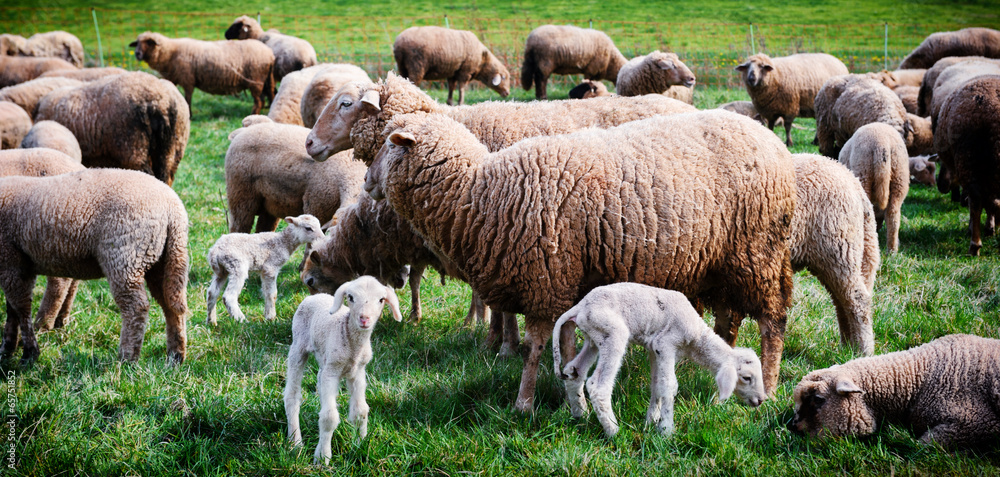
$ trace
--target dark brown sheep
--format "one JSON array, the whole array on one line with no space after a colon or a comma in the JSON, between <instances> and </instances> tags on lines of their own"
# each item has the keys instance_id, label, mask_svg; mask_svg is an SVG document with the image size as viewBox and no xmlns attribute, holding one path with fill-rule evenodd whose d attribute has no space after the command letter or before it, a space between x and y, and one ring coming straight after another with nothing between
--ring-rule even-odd
<instances>
[{"instance_id":1,"label":"dark brown sheep","mask_svg":"<svg viewBox=\"0 0 1000 477\"><path fill-rule=\"evenodd\" d=\"M952 56L982 56L990 58L1000 58L1000 31L979 27L947 32L937 32L930 35L904 59L899 66L900 69L931 68L940 59Z\"/></svg>"}]
</instances>

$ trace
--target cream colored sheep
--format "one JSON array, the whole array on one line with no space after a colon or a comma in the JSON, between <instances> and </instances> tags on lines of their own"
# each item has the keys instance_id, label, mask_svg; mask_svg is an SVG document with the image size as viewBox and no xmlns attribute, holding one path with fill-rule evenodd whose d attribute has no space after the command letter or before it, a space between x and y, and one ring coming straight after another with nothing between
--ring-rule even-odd
<instances>
[{"instance_id":1,"label":"cream colored sheep","mask_svg":"<svg viewBox=\"0 0 1000 477\"><path fill-rule=\"evenodd\" d=\"M920 87L927 69L923 68L913 68L911 69L898 69L890 72L898 87Z\"/></svg>"},{"instance_id":2,"label":"cream colored sheep","mask_svg":"<svg viewBox=\"0 0 1000 477\"><path fill-rule=\"evenodd\" d=\"M45 120L34 124L22 140L19 147L23 149L36 148L46 148L59 151L74 159L78 163L82 163L82 153L78 142L72 132L64 126L54 121Z\"/></svg>"},{"instance_id":3,"label":"cream colored sheep","mask_svg":"<svg viewBox=\"0 0 1000 477\"><path fill-rule=\"evenodd\" d=\"M75 68L72 64L57 58L38 58L0 55L0 88L11 86L26 82L36 78L48 71L54 70L73 69Z\"/></svg>"},{"instance_id":4,"label":"cream colored sheep","mask_svg":"<svg viewBox=\"0 0 1000 477\"><path fill-rule=\"evenodd\" d=\"M543 25L531 31L526 40L524 59L521 71L521 85L528 92L534 83L536 91L536 99L547 99L547 80L551 74L582 74L587 80L606 80L616 82L620 70L628 61L622 54L608 35L598 30L581 28L570 25Z\"/></svg>"},{"instance_id":5,"label":"cream colored sheep","mask_svg":"<svg viewBox=\"0 0 1000 477\"><path fill-rule=\"evenodd\" d=\"M654 51L646 55L635 57L622 66L618 73L617 81L615 82L617 95L626 96L635 96L647 94L662 94L673 85L681 85L692 89L696 81L694 75L675 53Z\"/></svg>"},{"instance_id":6,"label":"cream colored sheep","mask_svg":"<svg viewBox=\"0 0 1000 477\"><path fill-rule=\"evenodd\" d=\"M831 78L817 94L815 100L817 133L816 138L820 153L832 158L838 157L841 149L860 127L872 123L884 123L895 129L906 145L911 145L913 141L912 125L901 100L887 87L878 80L862 75L849 75Z\"/></svg>"},{"instance_id":7,"label":"cream colored sheep","mask_svg":"<svg viewBox=\"0 0 1000 477\"><path fill-rule=\"evenodd\" d=\"M85 82L97 80L105 77L129 72L127 70L116 67L94 67L92 68L86 68L67 70L56 70L48 71L39 76L39 78L58 77L73 79Z\"/></svg>"},{"instance_id":8,"label":"cream colored sheep","mask_svg":"<svg viewBox=\"0 0 1000 477\"><path fill-rule=\"evenodd\" d=\"M902 60L899 69L916 68L930 68L939 60L946 57L979 55L992 58L1000 58L1000 31L986 28L967 28L956 31L932 33L906 57Z\"/></svg>"},{"instance_id":9,"label":"cream colored sheep","mask_svg":"<svg viewBox=\"0 0 1000 477\"><path fill-rule=\"evenodd\" d=\"M274 68L274 82L281 81L287 74L318 64L317 57L314 47L307 41L293 36L282 34L277 29L270 29L265 32L257 21L250 17L244 15L237 18L226 31L224 35L227 40L239 40L254 39L264 43L271 49L275 57Z\"/></svg>"},{"instance_id":10,"label":"cream colored sheep","mask_svg":"<svg viewBox=\"0 0 1000 477\"><path fill-rule=\"evenodd\" d=\"M367 76L364 71L352 65L324 63L312 66L290 73L283 78L269 110L268 117L275 122L301 126L305 125L303 121L303 111L307 110L312 119L307 127L311 127L319 113L336 91L330 92L327 97L324 93L316 94L317 98L308 100L309 106L303 104L307 90L312 90L311 83L318 74L333 70L353 68L352 72L360 71L362 75L351 80L361 79L368 80ZM338 83L337 89L343 85ZM323 84L332 84L327 81Z\"/></svg>"},{"instance_id":11,"label":"cream colored sheep","mask_svg":"<svg viewBox=\"0 0 1000 477\"><path fill-rule=\"evenodd\" d=\"M346 84L355 81L367 84L371 82L366 72L357 66L348 64L332 64L316 74L303 91L300 106L300 113L304 127L312 128L322 111L338 91Z\"/></svg>"},{"instance_id":12,"label":"cream colored sheep","mask_svg":"<svg viewBox=\"0 0 1000 477\"><path fill-rule=\"evenodd\" d=\"M81 41L73 34L63 31L50 31L52 32L37 33L26 39L17 35L4 34L0 36L0 54L43 58L41 57L58 58L70 63L77 68L83 67L84 59L84 51Z\"/></svg>"},{"instance_id":13,"label":"cream colored sheep","mask_svg":"<svg viewBox=\"0 0 1000 477\"><path fill-rule=\"evenodd\" d=\"M31 116L16 104L8 101L0 101L0 150L17 148L32 126Z\"/></svg>"},{"instance_id":14,"label":"cream colored sheep","mask_svg":"<svg viewBox=\"0 0 1000 477\"><path fill-rule=\"evenodd\" d=\"M75 87L83 85L82 81L59 77L54 78L49 77L45 78L38 78L22 83L0 89L0 101L9 101L18 105L23 109L33 118L37 114L38 105L41 101L43 97L54 90L66 87Z\"/></svg>"}]
</instances>

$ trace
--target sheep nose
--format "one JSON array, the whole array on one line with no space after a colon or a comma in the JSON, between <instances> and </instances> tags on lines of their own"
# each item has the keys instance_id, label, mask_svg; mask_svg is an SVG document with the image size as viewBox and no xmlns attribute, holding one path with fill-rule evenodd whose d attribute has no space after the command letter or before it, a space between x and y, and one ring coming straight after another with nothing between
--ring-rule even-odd
<instances>
[{"instance_id":1,"label":"sheep nose","mask_svg":"<svg viewBox=\"0 0 1000 477\"><path fill-rule=\"evenodd\" d=\"M797 427L795 417L786 424L786 428L793 433L799 436L804 436L804 432Z\"/></svg>"},{"instance_id":2,"label":"sheep nose","mask_svg":"<svg viewBox=\"0 0 1000 477\"><path fill-rule=\"evenodd\" d=\"M690 78L685 81L684 85L688 87L693 87L696 83L696 79L694 78Z\"/></svg>"},{"instance_id":3,"label":"sheep nose","mask_svg":"<svg viewBox=\"0 0 1000 477\"><path fill-rule=\"evenodd\" d=\"M307 149L312 147L313 143L313 141L310 137L308 140L307 138L306 145Z\"/></svg>"}]
</instances>

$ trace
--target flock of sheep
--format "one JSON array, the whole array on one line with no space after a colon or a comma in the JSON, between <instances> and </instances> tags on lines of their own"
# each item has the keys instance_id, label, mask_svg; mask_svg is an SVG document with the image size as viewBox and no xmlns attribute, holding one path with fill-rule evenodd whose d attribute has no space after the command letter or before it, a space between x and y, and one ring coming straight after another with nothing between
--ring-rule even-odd
<instances>
[{"instance_id":1,"label":"flock of sheep","mask_svg":"<svg viewBox=\"0 0 1000 477\"><path fill-rule=\"evenodd\" d=\"M0 282L9 306L0 356L8 360L20 342L23 362L38 358L36 333L67 322L78 281L106 276L122 315L120 359L138 359L150 307L143 282L166 316L168 357L179 364L186 357L187 211L170 186L188 140L194 88L218 95L250 90L254 113L231 135L224 166L231 233L220 238L206 257L214 275L207 294L208 321L214 325L219 295L233 319L244 321L237 299L249 272L261 273L267 319L275 318L276 276L295 249L308 243L300 277L315 295L302 301L293 319L284 398L290 439L300 445L301 378L309 352L320 361L320 439L315 458L329 460L331 432L339 423L335 397L343 377L351 395L349 418L366 434L365 366L372 358L370 334L386 302L401 320L395 289L408 281L412 291L411 321L421 319L419 284L426 266L469 283L474 293L466 321L490 321L489 345L511 355L521 341L515 314L525 314L524 367L515 409L531 412L539 364L547 341L552 338L556 374L564 380L573 415L586 413L585 386L605 432L618 432L610 401L614 381L630 341L648 349L653 376L648 421L664 433L672 432L676 359L688 357L715 374L721 401L734 394L756 407L776 390L794 270L809 268L832 295L843 342L870 356L874 351L872 292L880 258L876 228L886 225L888 254L897 251L900 210L912 176L937 186L970 206L973 256L981 250L981 210L987 213L986 235L993 233L1000 194L1000 32L982 28L931 34L896 70L854 75L835 57L821 53L772 58L758 53L736 67L752 100L702 112L691 106L695 76L675 53L657 52L627 60L603 31L547 24L528 34L520 83L541 101L462 104L466 83L475 79L507 97L511 73L471 32L418 26L401 32L393 45L398 71L374 82L356 65L319 64L309 42L269 30L244 15L225 30L226 41L203 41L144 32L132 44L136 55L164 78L112 68L83 68L80 41L62 31L25 38L0 34L0 177L0 197ZM908 351L864 358L809 374L796 388L794 430L815 435L871 434L880 419L909 419L923 440L953 447L1000 438L1000 341L952 335ZM819 155L789 153L795 117L816 117ZM583 74L587 80L565 101L544 101L550 74ZM732 347L747 314L761 326L761 353ZM448 105L439 104L416 85L420 80L448 80ZM36 275L52 276L34 322L29 318ZM717 316L713 331L700 318L705 308ZM768 130L784 122L786 144ZM586 337L577 353L576 328ZM612 96L600 80L616 84ZM269 100L269 115L257 115Z\"/></svg>"}]
</instances>

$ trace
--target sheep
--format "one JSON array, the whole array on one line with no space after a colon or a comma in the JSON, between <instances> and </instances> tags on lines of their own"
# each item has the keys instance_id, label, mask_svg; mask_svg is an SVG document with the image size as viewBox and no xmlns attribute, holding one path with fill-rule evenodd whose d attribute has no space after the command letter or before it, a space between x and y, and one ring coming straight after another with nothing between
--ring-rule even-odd
<instances>
[{"instance_id":1,"label":"sheep","mask_svg":"<svg viewBox=\"0 0 1000 477\"><path fill-rule=\"evenodd\" d=\"M311 127L319 113L336 91L347 81L360 80L369 81L366 73L355 65L323 63L290 73L285 76L271 105L268 115L274 122ZM305 116L309 118L308 124L304 122ZM342 80L343 75L351 80Z\"/></svg>"},{"instance_id":2,"label":"sheep","mask_svg":"<svg viewBox=\"0 0 1000 477\"><path fill-rule=\"evenodd\" d=\"M464 90L467 83L473 79L478 80L505 98L510 94L510 72L476 36L472 31L456 30L433 26L407 28L397 36L393 44L393 52L399 74L417 84L422 80L447 80L449 92L446 104L453 105L453 94L457 83L459 105L464 104Z\"/></svg>"},{"instance_id":3,"label":"sheep","mask_svg":"<svg viewBox=\"0 0 1000 477\"><path fill-rule=\"evenodd\" d=\"M977 56L969 57L947 57L939 60L930 68L926 71L918 93L917 115L925 116L929 115L930 106L933 99L933 89L937 79L944 70L953 65L962 62L972 60L989 60L988 58Z\"/></svg>"},{"instance_id":4,"label":"sheep","mask_svg":"<svg viewBox=\"0 0 1000 477\"><path fill-rule=\"evenodd\" d=\"M535 85L536 100L547 99L547 80L551 74L582 74L587 80L605 80L616 83L619 71L628 61L622 54L608 35L601 31L592 29L585 29L569 25L543 25L532 30L527 37L521 75L521 85L527 92Z\"/></svg>"},{"instance_id":5,"label":"sheep","mask_svg":"<svg viewBox=\"0 0 1000 477\"><path fill-rule=\"evenodd\" d=\"M315 75L302 92L300 108L300 113L304 127L312 128L323 109L337 92L347 83L356 81L367 84L371 82L366 72L357 66L348 64L332 64Z\"/></svg>"},{"instance_id":6,"label":"sheep","mask_svg":"<svg viewBox=\"0 0 1000 477\"><path fill-rule=\"evenodd\" d=\"M239 306L238 299L249 273L260 272L265 306L265 320L273 320L276 316L277 276L294 251L301 245L310 243L323 237L320 223L316 217L305 214L297 217L284 217L288 226L280 232L265 232L254 234L231 233L221 236L208 251L207 260L213 272L212 281L206 293L207 313L207 322L214 327L217 323L216 305L223 286L229 280L223 296L223 304L236 322L245 322L246 318Z\"/></svg>"},{"instance_id":7,"label":"sheep","mask_svg":"<svg viewBox=\"0 0 1000 477\"><path fill-rule=\"evenodd\" d=\"M892 77L899 87L920 87L927 70L926 68L915 68L911 69L898 69L890 72Z\"/></svg>"},{"instance_id":8,"label":"sheep","mask_svg":"<svg viewBox=\"0 0 1000 477\"><path fill-rule=\"evenodd\" d=\"M816 117L814 106L814 99L826 80L835 76L849 74L846 66L838 59L830 55L819 53L810 54L806 53L774 58L762 53L752 56L745 62L734 68L739 72L754 105L769 129L773 129L779 116L783 119L786 133L786 145L792 147L790 132L795 117Z\"/></svg>"},{"instance_id":9,"label":"sheep","mask_svg":"<svg viewBox=\"0 0 1000 477\"><path fill-rule=\"evenodd\" d=\"M572 100L523 103L511 102L486 102L470 106L448 107L439 104L410 82L390 72L385 79L376 84L347 84L334 98L324 110L307 139L307 151L315 160L323 160L333 154L354 147L354 158L370 164L385 140L384 126L394 115L421 111L445 113L469 128L487 148L494 152L527 137L566 133L589 127L605 128L656 115L696 111L695 107L662 96L650 95L635 97L600 97L583 100Z\"/></svg>"},{"instance_id":10,"label":"sheep","mask_svg":"<svg viewBox=\"0 0 1000 477\"><path fill-rule=\"evenodd\" d=\"M48 71L39 76L39 78L58 77L73 79L85 82L97 80L106 77L128 72L127 70L116 67L94 67L92 68L86 68L67 70L56 70Z\"/></svg>"},{"instance_id":11,"label":"sheep","mask_svg":"<svg viewBox=\"0 0 1000 477\"><path fill-rule=\"evenodd\" d=\"M148 318L149 304L143 282L162 309L166 322L166 342L168 361L180 364L186 354L186 290L188 275L188 216L180 199L171 188L148 175L133 171L110 169L89 169L48 177L0 177L0 283L7 300L8 322L0 349L0 358L9 358L15 349L19 324L23 346L22 362L30 362L40 354L31 320L31 293L37 275L89 280L107 276L111 292L122 316L118 358L125 361L136 361L139 357Z\"/></svg>"},{"instance_id":12,"label":"sheep","mask_svg":"<svg viewBox=\"0 0 1000 477\"><path fill-rule=\"evenodd\" d=\"M319 64L287 74L282 80L271 104L267 116L275 122L279 123L303 126L301 114L301 101L303 92L311 80L317 73L325 68L329 64Z\"/></svg>"},{"instance_id":13,"label":"sheep","mask_svg":"<svg viewBox=\"0 0 1000 477\"><path fill-rule=\"evenodd\" d=\"M83 67L84 59L84 51L81 41L73 34L63 31L50 31L52 32L37 33L26 39L17 35L4 34L0 36L0 54L30 57L41 57L58 58L70 63L77 68Z\"/></svg>"},{"instance_id":14,"label":"sheep","mask_svg":"<svg viewBox=\"0 0 1000 477\"><path fill-rule=\"evenodd\" d=\"M1000 31L986 28L966 28L956 31L933 33L923 40L920 45L904 58L899 66L900 69L919 68L930 68L939 60L946 57L959 56L982 56L990 58L1000 58Z\"/></svg>"},{"instance_id":15,"label":"sheep","mask_svg":"<svg viewBox=\"0 0 1000 477\"><path fill-rule=\"evenodd\" d=\"M717 106L717 109L720 109L743 115L749 117L766 126L766 122L759 114L751 101L734 101ZM783 118L778 118L775 124L783 124Z\"/></svg>"},{"instance_id":16,"label":"sheep","mask_svg":"<svg viewBox=\"0 0 1000 477\"><path fill-rule=\"evenodd\" d=\"M211 42L184 38L172 39L160 34L147 31L139 35L136 41L128 45L134 49L136 59L145 62L165 78L184 89L184 98L192 115L191 101L194 89L198 88L210 94L227 95L249 90L253 99L252 114L258 114L264 105L263 97L273 98L275 81L272 73L275 57L270 48L256 40L224 41Z\"/></svg>"},{"instance_id":17,"label":"sheep","mask_svg":"<svg viewBox=\"0 0 1000 477\"><path fill-rule=\"evenodd\" d=\"M46 148L60 151L73 159L78 163L82 163L82 153L78 142L72 132L64 126L54 121L44 120L34 124L22 140L19 147L23 149L34 148Z\"/></svg>"},{"instance_id":18,"label":"sheep","mask_svg":"<svg viewBox=\"0 0 1000 477\"><path fill-rule=\"evenodd\" d=\"M376 200L383 197L434 249L457 266L488 305L525 316L528 350L515 409L531 411L540 354L552 332L552 323L593 287L625 280L674 289L714 307L727 306L739 315L752 314L761 327L765 390L776 389L786 312L791 296L791 272L787 239L795 207L795 179L790 154L775 136L750 119L723 111L707 111L649 118L607 130L589 129L570 134L530 138L493 154L462 125L444 115L420 113L395 116L385 128L389 138L367 173L365 188ZM572 329L563 328L563 344L572 339Z\"/></svg>"},{"instance_id":19,"label":"sheep","mask_svg":"<svg viewBox=\"0 0 1000 477\"><path fill-rule=\"evenodd\" d=\"M931 118L923 118L907 112L907 117L912 129L912 141L907 144L907 151L910 156L916 156L934 153L932 123Z\"/></svg>"},{"instance_id":20,"label":"sheep","mask_svg":"<svg viewBox=\"0 0 1000 477\"><path fill-rule=\"evenodd\" d=\"M917 115L918 109L919 86L898 86L892 90L901 100L907 113Z\"/></svg>"},{"instance_id":21,"label":"sheep","mask_svg":"<svg viewBox=\"0 0 1000 477\"><path fill-rule=\"evenodd\" d=\"M317 55L312 45L306 40L293 36L282 34L277 29L270 29L265 32L257 21L250 17L244 16L237 17L224 34L226 40L245 40L250 39L259 40L271 49L275 58L274 65L274 82L281 81L287 74L318 64Z\"/></svg>"},{"instance_id":22,"label":"sheep","mask_svg":"<svg viewBox=\"0 0 1000 477\"><path fill-rule=\"evenodd\" d=\"M905 145L911 145L913 141L912 125L901 100L892 91L877 80L861 75L851 75L842 77L835 77L826 82L815 98L816 124L816 138L820 153L832 158L837 158L845 144L859 128L867 124L878 122L889 125L894 128L903 140Z\"/></svg>"},{"instance_id":23,"label":"sheep","mask_svg":"<svg viewBox=\"0 0 1000 477\"><path fill-rule=\"evenodd\" d=\"M933 155L923 155L909 158L909 167L911 184L916 183L923 184L931 187L935 187L935 178L936 162L937 154Z\"/></svg>"},{"instance_id":24,"label":"sheep","mask_svg":"<svg viewBox=\"0 0 1000 477\"><path fill-rule=\"evenodd\" d=\"M662 94L673 85L682 85L689 88L693 88L696 81L694 75L675 53L654 51L646 55L633 58L620 68L616 82L616 92L622 96L635 96L647 94Z\"/></svg>"},{"instance_id":25,"label":"sheep","mask_svg":"<svg viewBox=\"0 0 1000 477\"><path fill-rule=\"evenodd\" d=\"M949 95L941 109L934 137L934 145L939 157L940 170L939 179L947 172L951 173L955 181L968 194L971 231L970 255L977 257L982 246L980 226L981 214L985 208L988 217L996 217L1000 212L997 201L1000 197L997 184L1000 177L1000 124L997 120L1000 115L1000 75L987 75L972 79Z\"/></svg>"},{"instance_id":26,"label":"sheep","mask_svg":"<svg viewBox=\"0 0 1000 477\"><path fill-rule=\"evenodd\" d=\"M948 95L962 86L968 81L979 76L1000 74L1000 60L967 60L953 65L943 70L935 81L930 100L928 114L931 118L932 124L932 129L936 129L936 123L940 110Z\"/></svg>"},{"instance_id":27,"label":"sheep","mask_svg":"<svg viewBox=\"0 0 1000 477\"><path fill-rule=\"evenodd\" d=\"M678 359L689 358L715 375L719 402L725 402L734 392L747 404L756 408L766 400L762 376L761 363L754 351L747 348L732 348L713 332L682 293L634 283L617 283L594 288L577 304L564 313L555 323L552 343L555 372L564 382L573 417L581 417L588 411L583 391L585 379L588 393L599 421L608 437L614 437L619 429L611 404L612 391L630 342L646 348L651 370L651 396L646 418L647 425L655 425L664 436L674 432L674 399L678 389L675 366ZM573 322L584 335L583 347L573 360L562 367L559 338L563 324ZM596 360L596 368L589 380L585 378Z\"/></svg>"},{"instance_id":28,"label":"sheep","mask_svg":"<svg viewBox=\"0 0 1000 477\"><path fill-rule=\"evenodd\" d=\"M36 78L47 71L56 70L73 69L75 68L72 64L57 58L41 58L10 56L0 55L0 88L6 87L26 82Z\"/></svg>"},{"instance_id":29,"label":"sheep","mask_svg":"<svg viewBox=\"0 0 1000 477\"><path fill-rule=\"evenodd\" d=\"M0 101L0 150L17 148L20 143L32 126L31 116L16 104L8 101Z\"/></svg>"},{"instance_id":30,"label":"sheep","mask_svg":"<svg viewBox=\"0 0 1000 477\"><path fill-rule=\"evenodd\" d=\"M66 88L52 91L41 100L35 117L36 121L53 120L68 128L76 138L81 149L84 167L109 167L138 170L154 176L168 185L172 184L178 166L184 154L190 132L190 115L187 104L173 84L145 72L132 72L96 80L75 88Z\"/></svg>"},{"instance_id":31,"label":"sheep","mask_svg":"<svg viewBox=\"0 0 1000 477\"><path fill-rule=\"evenodd\" d=\"M583 80L580 84L570 90L568 94L570 99L585 99L589 98L609 95L607 88L601 81L589 80Z\"/></svg>"},{"instance_id":32,"label":"sheep","mask_svg":"<svg viewBox=\"0 0 1000 477\"><path fill-rule=\"evenodd\" d=\"M75 87L83 85L82 81L67 78L55 77L48 77L44 78L38 78L22 83L0 89L0 101L9 101L18 105L28 113L30 117L35 117L41 99L50 92L65 87Z\"/></svg>"},{"instance_id":33,"label":"sheep","mask_svg":"<svg viewBox=\"0 0 1000 477\"><path fill-rule=\"evenodd\" d=\"M678 100L691 105L694 105L694 88L681 85L674 85L669 87L666 91L662 93L666 97Z\"/></svg>"},{"instance_id":34,"label":"sheep","mask_svg":"<svg viewBox=\"0 0 1000 477\"><path fill-rule=\"evenodd\" d=\"M844 364L813 371L806 375L794 390L795 414L789 428L795 432L820 437L874 434L880 425L893 424L910 427L923 445L936 444L948 449L961 449L977 445L995 445L1000 435L1000 371L1000 340L965 334L954 334L941 337L915 348L872 357L854 359Z\"/></svg>"},{"instance_id":35,"label":"sheep","mask_svg":"<svg viewBox=\"0 0 1000 477\"><path fill-rule=\"evenodd\" d=\"M344 152L325 162L317 162L310 158L304 148L309 129L297 126L275 123L263 116L252 116L243 122L248 126L230 133L230 143L225 159L226 195L230 213L229 228L230 233L248 233L253 229L256 216L256 232L275 231L279 217L309 214L317 217L321 224L327 223L339 208L353 201L360 190L366 167L350 159L351 152ZM248 124L255 119L262 121L258 124Z\"/></svg>"},{"instance_id":36,"label":"sheep","mask_svg":"<svg viewBox=\"0 0 1000 477\"><path fill-rule=\"evenodd\" d=\"M895 253L900 245L898 235L901 216L901 206L908 192L909 186L909 163L905 144L893 127L883 123L870 123L858 129L839 153L839 162L843 164L857 176L873 207L877 227L881 228L883 220L886 224L886 246L888 253Z\"/></svg>"},{"instance_id":37,"label":"sheep","mask_svg":"<svg viewBox=\"0 0 1000 477\"><path fill-rule=\"evenodd\" d=\"M341 421L336 407L341 378L346 379L348 392L350 396L348 420L356 425L360 440L367 436L369 407L365 399L367 383L365 367L372 360L371 334L387 302L394 319L398 322L402 319L395 291L369 276L364 276L340 286L333 296L325 294L313 295L304 299L297 309L292 321L292 339L287 358L286 382L283 397L288 428L288 437L295 446L302 446L299 412L302 401L302 387L303 371L310 354L314 355L320 367L317 389L320 401L319 423L320 437L314 455L315 462L327 463L332 456L331 443L333 433ZM345 296L349 304L344 305Z\"/></svg>"}]
</instances>

